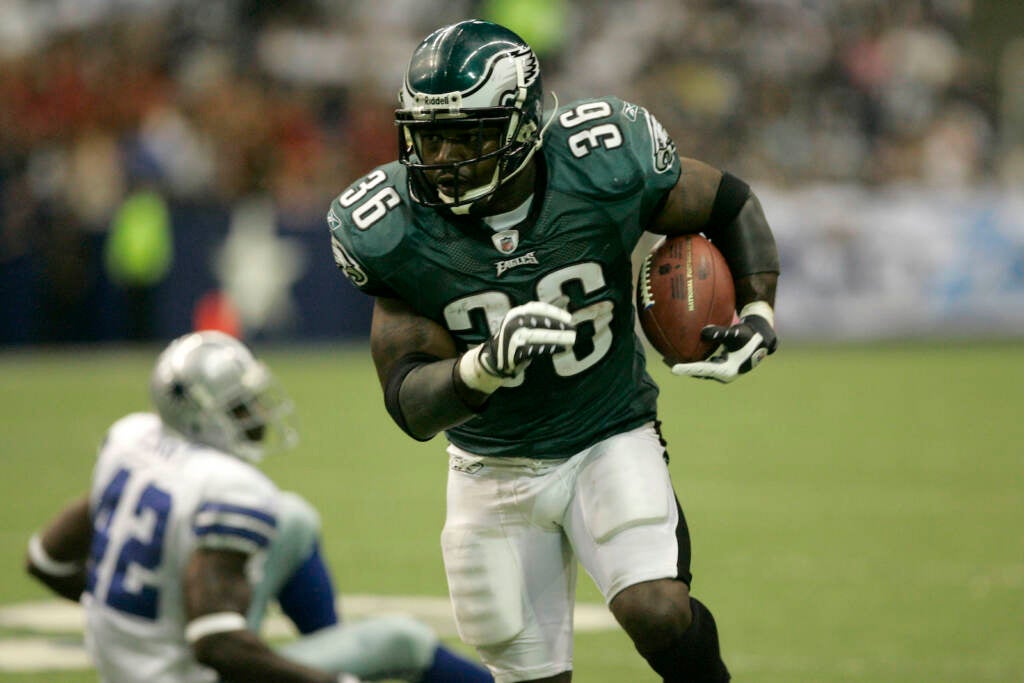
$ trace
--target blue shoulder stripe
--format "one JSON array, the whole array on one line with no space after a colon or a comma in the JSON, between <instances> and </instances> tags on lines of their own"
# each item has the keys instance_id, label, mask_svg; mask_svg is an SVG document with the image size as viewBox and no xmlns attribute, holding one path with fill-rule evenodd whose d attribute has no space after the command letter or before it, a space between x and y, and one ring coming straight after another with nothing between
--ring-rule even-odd
<instances>
[{"instance_id":1,"label":"blue shoulder stripe","mask_svg":"<svg viewBox=\"0 0 1024 683\"><path fill-rule=\"evenodd\" d=\"M213 524L196 528L195 532L198 537L217 536L229 536L244 539L251 542L258 547L262 548L267 546L270 540L267 536L258 532L252 530L221 524Z\"/></svg>"},{"instance_id":2,"label":"blue shoulder stripe","mask_svg":"<svg viewBox=\"0 0 1024 683\"><path fill-rule=\"evenodd\" d=\"M266 511L254 508L250 508L232 504L208 502L200 506L196 513L197 517L206 513L223 513L238 514L248 516L260 521L272 527L276 527L276 517Z\"/></svg>"}]
</instances>

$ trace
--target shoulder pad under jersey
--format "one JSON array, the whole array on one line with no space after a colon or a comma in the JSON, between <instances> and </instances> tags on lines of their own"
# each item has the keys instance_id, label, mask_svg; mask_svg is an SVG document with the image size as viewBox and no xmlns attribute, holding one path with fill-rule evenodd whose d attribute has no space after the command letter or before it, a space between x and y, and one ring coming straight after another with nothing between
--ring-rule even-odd
<instances>
[{"instance_id":1,"label":"shoulder pad under jersey","mask_svg":"<svg viewBox=\"0 0 1024 683\"><path fill-rule=\"evenodd\" d=\"M551 170L549 181L555 189L573 194L605 197L632 193L645 186L656 192L669 189L678 178L680 166L675 144L662 125L643 107L611 97L572 102L558 109L544 139L544 154Z\"/></svg>"},{"instance_id":2,"label":"shoulder pad under jersey","mask_svg":"<svg viewBox=\"0 0 1024 683\"><path fill-rule=\"evenodd\" d=\"M396 161L376 168L353 183L332 201L326 218L331 234L332 248L335 262L349 280L363 292L373 295L389 295L388 274L393 267L389 258L405 240L416 219L418 205L411 202L408 193L405 167Z\"/></svg>"},{"instance_id":3,"label":"shoulder pad under jersey","mask_svg":"<svg viewBox=\"0 0 1024 683\"><path fill-rule=\"evenodd\" d=\"M233 550L250 554L266 548L276 533L276 515L279 491L275 484L264 474L251 465L224 453L222 457L194 458L190 463L190 476L202 478L202 490L192 520L193 530L199 547Z\"/></svg>"},{"instance_id":4,"label":"shoulder pad under jersey","mask_svg":"<svg viewBox=\"0 0 1024 683\"><path fill-rule=\"evenodd\" d=\"M157 414L145 412L138 412L126 415L115 422L108 430L101 445L100 454L114 450L133 450L153 448L159 439L162 432L162 422Z\"/></svg>"}]
</instances>

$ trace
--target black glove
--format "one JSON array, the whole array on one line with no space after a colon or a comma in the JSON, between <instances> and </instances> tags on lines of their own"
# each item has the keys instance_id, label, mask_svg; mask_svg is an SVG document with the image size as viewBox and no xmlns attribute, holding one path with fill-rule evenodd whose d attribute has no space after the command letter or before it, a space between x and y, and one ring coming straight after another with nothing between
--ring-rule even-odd
<instances>
[{"instance_id":1,"label":"black glove","mask_svg":"<svg viewBox=\"0 0 1024 683\"><path fill-rule=\"evenodd\" d=\"M707 326L701 332L701 338L706 341L718 343L718 347L707 360L674 365L670 370L677 375L711 379L726 383L733 381L736 377L752 370L768 355L776 350L778 342L773 326L774 314L770 305L765 302L754 302L744 307L740 321L733 326Z\"/></svg>"}]
</instances>

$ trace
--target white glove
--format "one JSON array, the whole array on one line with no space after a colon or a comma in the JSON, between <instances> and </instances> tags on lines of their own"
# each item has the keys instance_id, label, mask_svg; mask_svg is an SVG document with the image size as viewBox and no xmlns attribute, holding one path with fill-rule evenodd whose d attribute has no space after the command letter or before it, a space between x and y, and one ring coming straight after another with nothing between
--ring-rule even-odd
<instances>
[{"instance_id":1,"label":"white glove","mask_svg":"<svg viewBox=\"0 0 1024 683\"><path fill-rule=\"evenodd\" d=\"M701 339L721 344L707 360L673 365L671 369L673 374L715 380L724 383L732 382L736 377L752 370L768 355L776 350L778 342L773 326L774 314L770 305L762 300L745 305L741 312L740 322L729 327L719 326L707 326L701 332Z\"/></svg>"},{"instance_id":2,"label":"white glove","mask_svg":"<svg viewBox=\"0 0 1024 683\"><path fill-rule=\"evenodd\" d=\"M548 303L534 301L511 309L506 313L497 330L487 341L463 354L459 361L459 372L462 380L470 388L487 393L492 393L519 374L533 358L543 355L552 355L572 346L575 342L576 336L571 314L563 309Z\"/></svg>"}]
</instances>

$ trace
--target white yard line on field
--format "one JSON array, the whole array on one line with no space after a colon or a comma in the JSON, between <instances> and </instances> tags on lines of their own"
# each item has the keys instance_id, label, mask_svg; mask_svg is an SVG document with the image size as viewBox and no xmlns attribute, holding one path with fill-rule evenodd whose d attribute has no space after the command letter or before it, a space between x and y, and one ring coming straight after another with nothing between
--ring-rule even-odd
<instances>
[{"instance_id":1,"label":"white yard line on field","mask_svg":"<svg viewBox=\"0 0 1024 683\"><path fill-rule=\"evenodd\" d=\"M84 619L81 606L67 601L37 601L0 606L0 628L30 631L31 635L6 637L0 640L0 671L23 671L88 668L90 664L81 642ZM419 619L434 628L441 637L457 637L448 598L424 596L346 595L339 599L339 611L346 620L389 614L403 614ZM604 604L578 603L574 618L577 632L610 630L616 628L616 622ZM264 623L263 634L270 640L295 636L294 628L280 613L272 612ZM71 640L59 636L75 636Z\"/></svg>"}]
</instances>

